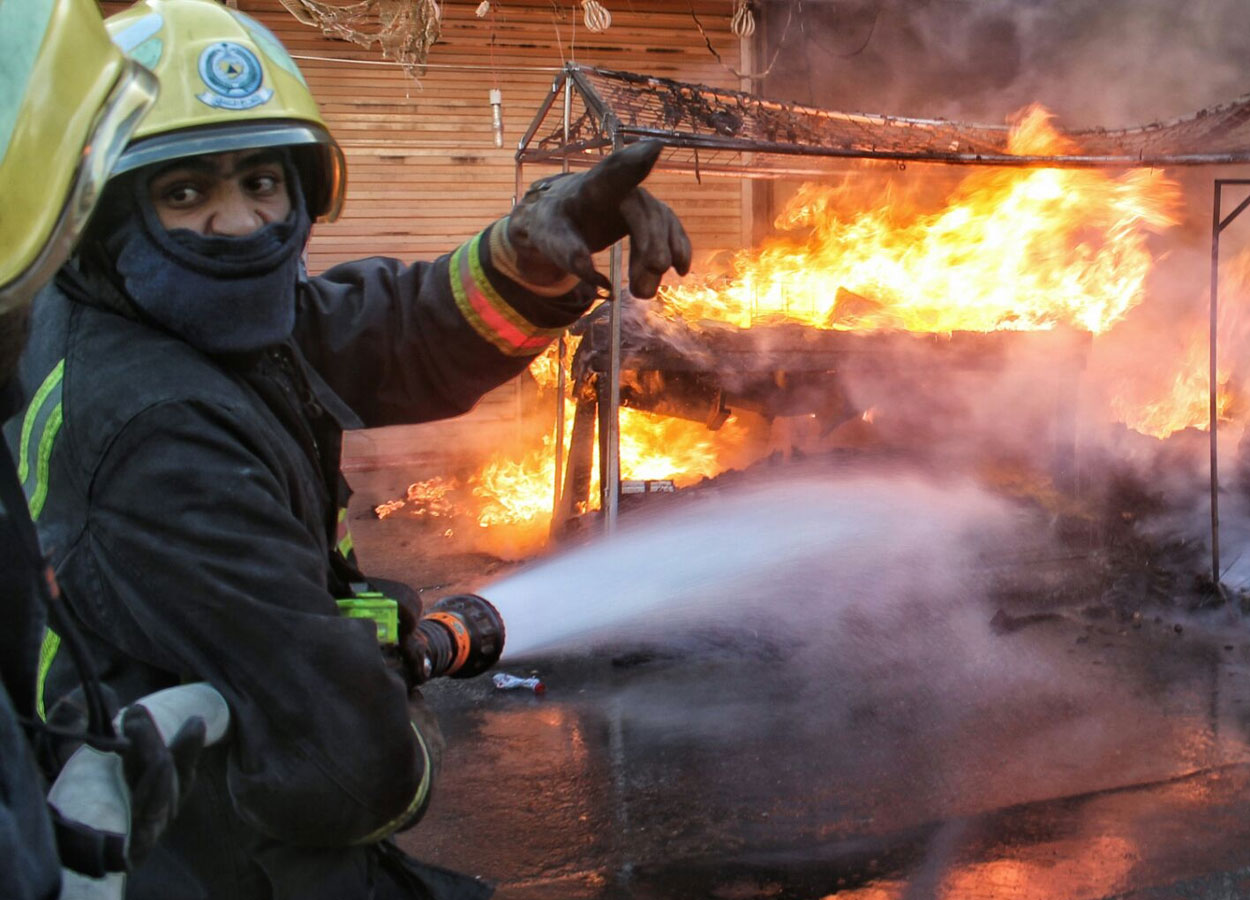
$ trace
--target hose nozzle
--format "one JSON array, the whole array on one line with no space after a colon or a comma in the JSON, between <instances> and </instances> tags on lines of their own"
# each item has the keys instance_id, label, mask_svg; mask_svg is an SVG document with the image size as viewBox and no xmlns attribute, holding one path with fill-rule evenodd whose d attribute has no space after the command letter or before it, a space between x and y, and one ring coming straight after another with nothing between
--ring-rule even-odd
<instances>
[{"instance_id":1,"label":"hose nozzle","mask_svg":"<svg viewBox=\"0 0 1250 900\"><path fill-rule=\"evenodd\" d=\"M504 646L505 627L498 610L486 599L474 594L463 594L442 598L419 620L411 635L405 640L404 653L419 671L414 673L421 683L437 677L469 678L485 672L499 660Z\"/></svg>"}]
</instances>

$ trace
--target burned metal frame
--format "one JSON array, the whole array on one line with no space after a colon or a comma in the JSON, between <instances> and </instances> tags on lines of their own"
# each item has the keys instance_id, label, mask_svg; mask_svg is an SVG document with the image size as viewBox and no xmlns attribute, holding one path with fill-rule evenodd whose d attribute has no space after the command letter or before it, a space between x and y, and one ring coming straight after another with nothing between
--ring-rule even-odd
<instances>
[{"instance_id":1,"label":"burned metal frame","mask_svg":"<svg viewBox=\"0 0 1250 900\"><path fill-rule=\"evenodd\" d=\"M640 140L657 140L664 145L656 170L746 178L823 177L837 171L849 160L910 161L959 165L1070 168L1132 168L1250 164L1250 95L1179 119L1123 129L1090 129L1063 133L1065 150L1050 156L1012 153L1009 127L826 110L763 98L743 92L569 63L556 77L521 140L516 151L516 199L521 196L524 164L560 165L563 171L590 167L611 151ZM1224 185L1250 185L1250 180L1216 179L1212 232L1210 388L1212 579L1219 587L1219 548L1216 371L1218 239L1221 232L1250 205L1248 198L1226 217L1220 217ZM620 303L612 302L607 434L601 488L606 531L615 530L619 507ZM557 397L556 468L553 509L558 511L562 487L564 370L562 342L559 392ZM611 301L624 296L620 243L611 249ZM563 97L562 114L554 126L547 122L559 98Z\"/></svg>"},{"instance_id":2,"label":"burned metal frame","mask_svg":"<svg viewBox=\"0 0 1250 900\"><path fill-rule=\"evenodd\" d=\"M1214 180L1212 219L1209 318L1209 422L1210 462L1211 563L1213 584L1219 591L1221 583L1220 568L1218 451L1218 361L1217 354L1219 291L1218 281L1220 234L1250 206L1250 195L1243 199L1227 216L1223 216L1223 191L1226 186L1250 186L1250 179L1218 179Z\"/></svg>"}]
</instances>

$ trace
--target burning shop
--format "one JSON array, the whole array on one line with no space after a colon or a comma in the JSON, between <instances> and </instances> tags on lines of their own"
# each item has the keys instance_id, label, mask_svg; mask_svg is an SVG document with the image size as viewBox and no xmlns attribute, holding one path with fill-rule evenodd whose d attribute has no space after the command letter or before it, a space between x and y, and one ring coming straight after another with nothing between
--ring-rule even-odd
<instances>
[{"instance_id":1,"label":"burning shop","mask_svg":"<svg viewBox=\"0 0 1250 900\"><path fill-rule=\"evenodd\" d=\"M1121 130L1061 131L1042 107L1027 108L1004 126L835 112L660 78L569 65L556 78L516 153L518 192L535 165L586 168L612 149L644 138L665 144L657 168L696 179L729 178L768 182L783 201L760 213L775 229L750 248L722 250L646 304L631 300L621 286L621 247L612 248L610 263L618 301L605 303L531 368L536 381L554 395L555 425L528 447L488 459L470 477L422 481L376 512L474 519L483 533L497 530L527 553L589 521L610 528L635 494L675 491L749 466L820 454L904 456L942 469L958 468L1059 511L1079 502L1092 460L1109 445L1130 456L1173 434L1209 429L1213 464L1217 421L1237 440L1237 375L1229 349L1240 336L1235 303L1218 310L1218 299L1240 297L1250 265L1233 252L1218 266L1218 237L1247 204L1221 212L1219 192L1236 184L1217 177L1215 221L1194 214L1219 167L1250 161L1250 103L1244 100L1171 122Z\"/></svg>"}]
</instances>

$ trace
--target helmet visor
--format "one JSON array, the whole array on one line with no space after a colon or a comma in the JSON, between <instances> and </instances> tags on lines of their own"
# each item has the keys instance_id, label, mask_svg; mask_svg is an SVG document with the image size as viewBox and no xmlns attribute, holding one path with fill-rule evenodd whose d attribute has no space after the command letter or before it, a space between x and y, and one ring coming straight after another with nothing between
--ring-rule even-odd
<instances>
[{"instance_id":1,"label":"helmet visor","mask_svg":"<svg viewBox=\"0 0 1250 900\"><path fill-rule=\"evenodd\" d=\"M137 141L122 154L113 174L119 175L155 164L195 156L251 149L291 147L307 196L309 215L331 221L338 217L342 206L345 163L340 147L323 128L305 121L270 120L213 126L159 134Z\"/></svg>"}]
</instances>

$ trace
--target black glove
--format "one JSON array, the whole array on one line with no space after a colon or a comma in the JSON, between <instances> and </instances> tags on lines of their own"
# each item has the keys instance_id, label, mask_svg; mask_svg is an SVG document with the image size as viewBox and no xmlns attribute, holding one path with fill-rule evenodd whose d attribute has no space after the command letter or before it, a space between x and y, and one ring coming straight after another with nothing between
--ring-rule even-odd
<instances>
[{"instance_id":1,"label":"black glove","mask_svg":"<svg viewBox=\"0 0 1250 900\"><path fill-rule=\"evenodd\" d=\"M131 832L126 857L127 866L132 869L148 855L181 807L193 786L195 769L205 743L206 727L203 718L190 717L166 747L149 712L137 704L123 710L120 726L126 746L118 752L122 759L123 771L131 797ZM65 732L84 732L87 725L87 711L81 688L77 688L58 701L49 712L48 723ZM53 757L56 771L62 768L79 745L79 741L59 740ZM101 685L110 717L116 714L117 698L110 688Z\"/></svg>"},{"instance_id":2,"label":"black glove","mask_svg":"<svg viewBox=\"0 0 1250 900\"><path fill-rule=\"evenodd\" d=\"M669 207L638 186L647 176L663 148L657 141L643 141L614 152L585 173L555 175L534 182L508 218L507 237L516 254L516 267L524 279L535 284L552 284L569 273L606 290L612 290L608 279L594 268L591 256L626 236L630 237L629 290L635 297L654 297L663 275L672 267L682 276L690 270L691 244L680 221Z\"/></svg>"},{"instance_id":3,"label":"black glove","mask_svg":"<svg viewBox=\"0 0 1250 900\"><path fill-rule=\"evenodd\" d=\"M195 769L205 744L206 724L199 716L188 718L166 747L149 712L141 706L127 707L122 717L121 728L130 745L122 754L124 772L131 794L131 834L127 858L132 868L142 862L174 819L189 794L194 781Z\"/></svg>"}]
</instances>

